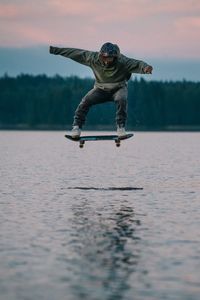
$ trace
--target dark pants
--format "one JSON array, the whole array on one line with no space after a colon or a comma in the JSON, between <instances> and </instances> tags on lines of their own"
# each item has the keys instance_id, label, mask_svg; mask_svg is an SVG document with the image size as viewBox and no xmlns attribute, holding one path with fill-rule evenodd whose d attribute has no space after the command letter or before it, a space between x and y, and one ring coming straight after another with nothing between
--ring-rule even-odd
<instances>
[{"instance_id":1,"label":"dark pants","mask_svg":"<svg viewBox=\"0 0 200 300\"><path fill-rule=\"evenodd\" d=\"M86 116L91 106L94 105L112 101L116 103L116 121L117 125L124 126L126 121L127 115L127 86L113 90L107 91L95 87L87 93L78 106L75 112L73 126L77 125L81 128L83 127L82 126L85 122Z\"/></svg>"}]
</instances>

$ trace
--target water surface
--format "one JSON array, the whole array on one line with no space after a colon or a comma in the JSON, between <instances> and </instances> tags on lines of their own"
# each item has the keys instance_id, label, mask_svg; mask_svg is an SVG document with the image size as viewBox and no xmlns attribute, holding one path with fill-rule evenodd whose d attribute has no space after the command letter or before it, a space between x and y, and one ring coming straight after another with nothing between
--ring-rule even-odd
<instances>
[{"instance_id":1,"label":"water surface","mask_svg":"<svg viewBox=\"0 0 200 300\"><path fill-rule=\"evenodd\" d=\"M199 300L200 290L200 220L199 216L200 206L200 133L136 133L133 138L123 142L118 149L113 142L88 142L82 150L77 143L66 140L63 132L38 132L0 131L0 166L1 170L0 189L0 290L1 300L43 300L65 299L70 300L85 299L89 300L176 299Z\"/></svg>"}]
</instances>

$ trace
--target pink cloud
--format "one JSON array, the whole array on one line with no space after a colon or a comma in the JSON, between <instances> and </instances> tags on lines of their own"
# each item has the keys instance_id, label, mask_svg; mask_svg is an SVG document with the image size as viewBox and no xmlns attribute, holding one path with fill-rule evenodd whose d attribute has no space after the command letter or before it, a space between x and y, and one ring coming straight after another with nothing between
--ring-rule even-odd
<instances>
[{"instance_id":1,"label":"pink cloud","mask_svg":"<svg viewBox=\"0 0 200 300\"><path fill-rule=\"evenodd\" d=\"M13 18L19 15L19 11L20 12L17 6L12 4L0 4L0 17L3 18Z\"/></svg>"},{"instance_id":2,"label":"pink cloud","mask_svg":"<svg viewBox=\"0 0 200 300\"><path fill-rule=\"evenodd\" d=\"M29 46L30 45L46 44L48 37L50 40L50 36L48 30L43 29L45 28L39 29L38 27L30 26L28 24L25 26L22 24L15 24L15 28L10 27L5 30L6 34L2 35L0 39L1 44L8 46L8 47L13 46L13 42L14 40L14 45L17 47Z\"/></svg>"},{"instance_id":3,"label":"pink cloud","mask_svg":"<svg viewBox=\"0 0 200 300\"><path fill-rule=\"evenodd\" d=\"M112 41L119 44L124 51L140 53L143 55L165 56L166 55L180 55L180 50L186 48L193 55L200 56L200 50L197 44L199 37L199 28L200 0L185 1L179 0L116 0L103 1L91 0L35 0L34 2L22 1L13 1L8 2L11 4L0 4L0 46L26 46L51 43L65 46L80 47L90 49L98 49L103 42L108 41ZM184 51L181 51L182 56Z\"/></svg>"},{"instance_id":4,"label":"pink cloud","mask_svg":"<svg viewBox=\"0 0 200 300\"><path fill-rule=\"evenodd\" d=\"M178 30L183 32L187 31L192 33L193 32L200 29L200 16L198 17L185 17L181 18L176 21L176 26Z\"/></svg>"},{"instance_id":5,"label":"pink cloud","mask_svg":"<svg viewBox=\"0 0 200 300\"><path fill-rule=\"evenodd\" d=\"M51 0L50 3L50 8L61 15L82 15L90 13L94 11L96 11L96 3L97 2L88 0L84 1L79 0L73 1L52 0Z\"/></svg>"},{"instance_id":6,"label":"pink cloud","mask_svg":"<svg viewBox=\"0 0 200 300\"><path fill-rule=\"evenodd\" d=\"M85 0L86 1L80 0L69 1L63 0L51 0L48 5L61 14L82 15L88 15L101 18L100 17L108 19L116 18L120 17L119 21L122 19L126 19L130 17L136 17L153 15L161 13L167 14L168 13L179 13L177 14L193 12L196 13L200 8L200 4L198 0L193 0L189 3L181 0L176 0L172 1L166 0L159 1L151 0L112 0L107 1Z\"/></svg>"}]
</instances>

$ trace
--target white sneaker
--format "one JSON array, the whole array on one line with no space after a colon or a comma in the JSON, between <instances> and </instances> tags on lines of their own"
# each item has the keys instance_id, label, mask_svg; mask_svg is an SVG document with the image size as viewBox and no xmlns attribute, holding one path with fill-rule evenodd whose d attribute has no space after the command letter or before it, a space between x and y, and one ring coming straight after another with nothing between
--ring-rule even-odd
<instances>
[{"instance_id":1,"label":"white sneaker","mask_svg":"<svg viewBox=\"0 0 200 300\"><path fill-rule=\"evenodd\" d=\"M124 127L122 126L117 126L117 134L119 138L122 138L126 136L127 134Z\"/></svg>"},{"instance_id":2,"label":"white sneaker","mask_svg":"<svg viewBox=\"0 0 200 300\"><path fill-rule=\"evenodd\" d=\"M72 138L77 139L79 138L81 134L81 130L80 130L79 126L73 126L71 133Z\"/></svg>"}]
</instances>

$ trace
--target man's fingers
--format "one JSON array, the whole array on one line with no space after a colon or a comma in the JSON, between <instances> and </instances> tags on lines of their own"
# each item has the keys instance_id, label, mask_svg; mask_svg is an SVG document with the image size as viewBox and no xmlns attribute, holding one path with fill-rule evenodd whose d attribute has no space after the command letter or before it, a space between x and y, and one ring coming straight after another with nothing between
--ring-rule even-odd
<instances>
[{"instance_id":1,"label":"man's fingers","mask_svg":"<svg viewBox=\"0 0 200 300\"><path fill-rule=\"evenodd\" d=\"M147 74L152 74L152 72L153 68L150 66L148 66L144 68L144 72Z\"/></svg>"}]
</instances>

